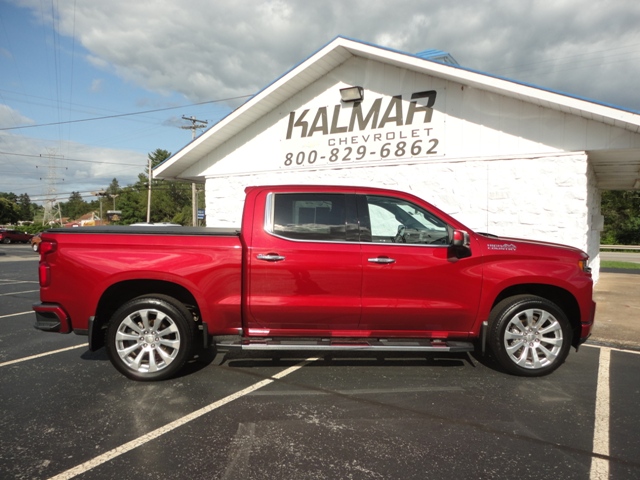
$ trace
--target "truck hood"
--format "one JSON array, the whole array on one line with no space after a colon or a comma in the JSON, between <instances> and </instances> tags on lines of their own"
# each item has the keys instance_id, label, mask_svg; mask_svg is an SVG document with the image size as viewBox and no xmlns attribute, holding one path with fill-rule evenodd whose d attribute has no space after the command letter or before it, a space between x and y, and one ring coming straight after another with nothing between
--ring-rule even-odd
<instances>
[{"instance_id":1,"label":"truck hood","mask_svg":"<svg viewBox=\"0 0 640 480\"><path fill-rule=\"evenodd\" d=\"M484 233L478 233L485 241L487 250L492 251L517 252L518 247L539 247L556 249L571 253L583 258L588 258L588 256L585 252L578 248L562 244L542 241L509 237L500 237L495 235Z\"/></svg>"}]
</instances>

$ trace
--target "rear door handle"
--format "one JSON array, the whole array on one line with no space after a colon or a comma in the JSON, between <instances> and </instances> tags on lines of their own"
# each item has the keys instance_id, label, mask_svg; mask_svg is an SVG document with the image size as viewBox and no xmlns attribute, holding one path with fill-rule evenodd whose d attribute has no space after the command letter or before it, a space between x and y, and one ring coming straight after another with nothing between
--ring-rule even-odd
<instances>
[{"instance_id":1,"label":"rear door handle","mask_svg":"<svg viewBox=\"0 0 640 480\"><path fill-rule=\"evenodd\" d=\"M374 258L370 258L369 257L368 262L375 263L384 264L388 264L395 263L396 260L392 258L386 257L376 257Z\"/></svg>"},{"instance_id":2,"label":"rear door handle","mask_svg":"<svg viewBox=\"0 0 640 480\"><path fill-rule=\"evenodd\" d=\"M267 254L258 254L256 258L260 260L271 262L276 262L281 261L285 259L285 257L277 254L271 253Z\"/></svg>"}]
</instances>

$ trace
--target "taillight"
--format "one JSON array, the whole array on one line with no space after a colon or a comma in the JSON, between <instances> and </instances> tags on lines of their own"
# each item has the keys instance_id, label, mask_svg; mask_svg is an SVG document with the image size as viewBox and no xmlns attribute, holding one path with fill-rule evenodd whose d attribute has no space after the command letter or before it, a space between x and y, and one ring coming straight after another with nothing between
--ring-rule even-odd
<instances>
[{"instance_id":1,"label":"taillight","mask_svg":"<svg viewBox=\"0 0 640 480\"><path fill-rule=\"evenodd\" d=\"M52 240L43 240L39 246L40 257L39 270L39 283L40 287L45 287L49 286L51 281L50 268L49 264L47 262L46 257L57 250L57 243Z\"/></svg>"},{"instance_id":2,"label":"taillight","mask_svg":"<svg viewBox=\"0 0 640 480\"><path fill-rule=\"evenodd\" d=\"M42 258L48 254L48 253L52 253L56 250L57 246L57 242L50 240L44 240L40 243L39 248L39 250Z\"/></svg>"},{"instance_id":3,"label":"taillight","mask_svg":"<svg viewBox=\"0 0 640 480\"><path fill-rule=\"evenodd\" d=\"M39 266L39 283L40 287L45 287L49 286L50 282L50 268L48 264L41 262Z\"/></svg>"}]
</instances>

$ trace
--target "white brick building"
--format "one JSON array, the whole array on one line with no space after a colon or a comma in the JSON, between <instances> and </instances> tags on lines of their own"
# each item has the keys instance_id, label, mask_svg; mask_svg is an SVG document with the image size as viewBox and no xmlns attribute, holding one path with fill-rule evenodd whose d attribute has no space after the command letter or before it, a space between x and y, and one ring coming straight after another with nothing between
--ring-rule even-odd
<instances>
[{"instance_id":1,"label":"white brick building","mask_svg":"<svg viewBox=\"0 0 640 480\"><path fill-rule=\"evenodd\" d=\"M461 68L448 55L437 52L410 55L339 37L277 80L154 170L156 178L183 179L205 184L207 226L239 226L245 186L261 184L337 184L376 186L410 191L450 213L473 230L564 243L587 250L598 268L599 233L604 223L600 211L600 190L640 188L640 114ZM360 86L364 93L362 102L341 102L340 88Z\"/></svg>"}]
</instances>

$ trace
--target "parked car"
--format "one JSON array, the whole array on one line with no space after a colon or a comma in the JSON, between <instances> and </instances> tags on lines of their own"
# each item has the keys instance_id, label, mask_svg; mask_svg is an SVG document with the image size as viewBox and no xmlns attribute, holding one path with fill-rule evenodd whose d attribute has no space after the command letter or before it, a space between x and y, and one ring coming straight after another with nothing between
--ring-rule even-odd
<instances>
[{"instance_id":1,"label":"parked car","mask_svg":"<svg viewBox=\"0 0 640 480\"><path fill-rule=\"evenodd\" d=\"M32 235L20 231L8 229L0 229L0 242L7 244L14 243L26 243L30 241Z\"/></svg>"}]
</instances>

